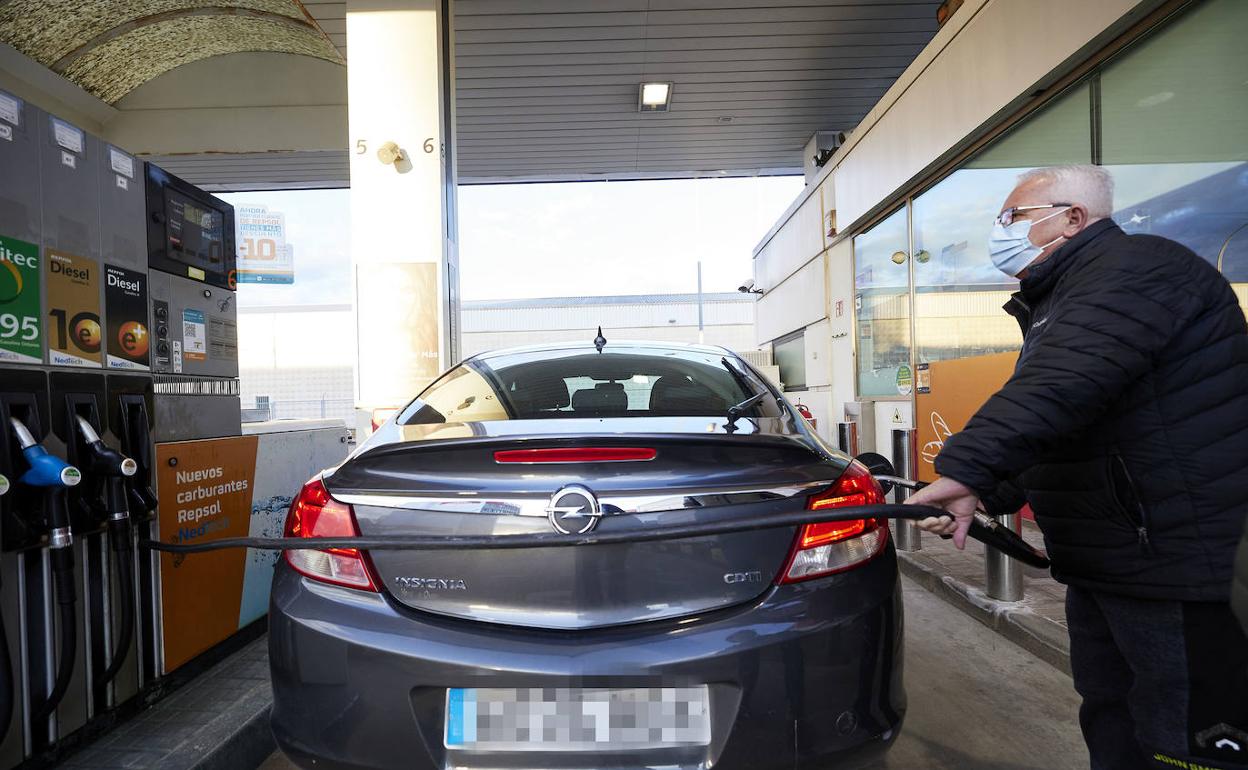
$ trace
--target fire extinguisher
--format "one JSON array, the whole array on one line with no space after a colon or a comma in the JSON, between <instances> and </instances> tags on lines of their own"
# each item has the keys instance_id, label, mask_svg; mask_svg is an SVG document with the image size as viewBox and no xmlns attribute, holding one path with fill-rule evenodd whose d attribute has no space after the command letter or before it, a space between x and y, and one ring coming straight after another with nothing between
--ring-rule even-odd
<instances>
[{"instance_id":1,"label":"fire extinguisher","mask_svg":"<svg viewBox=\"0 0 1248 770\"><path fill-rule=\"evenodd\" d=\"M817 428L817 420L813 415L808 406L798 402L795 407L802 417L808 421L812 429Z\"/></svg>"}]
</instances>

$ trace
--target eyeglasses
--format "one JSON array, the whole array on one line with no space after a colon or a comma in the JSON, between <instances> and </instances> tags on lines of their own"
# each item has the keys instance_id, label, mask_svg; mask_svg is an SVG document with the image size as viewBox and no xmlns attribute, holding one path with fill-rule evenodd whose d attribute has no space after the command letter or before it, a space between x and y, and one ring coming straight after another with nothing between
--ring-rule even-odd
<instances>
[{"instance_id":1,"label":"eyeglasses","mask_svg":"<svg viewBox=\"0 0 1248 770\"><path fill-rule=\"evenodd\" d=\"M1017 214L1024 211L1050 208L1069 207L1073 205L1069 203L1052 203L1048 204L1023 206L1012 207L1005 209L996 217L995 221L1003 226L1008 226L1014 222Z\"/></svg>"}]
</instances>

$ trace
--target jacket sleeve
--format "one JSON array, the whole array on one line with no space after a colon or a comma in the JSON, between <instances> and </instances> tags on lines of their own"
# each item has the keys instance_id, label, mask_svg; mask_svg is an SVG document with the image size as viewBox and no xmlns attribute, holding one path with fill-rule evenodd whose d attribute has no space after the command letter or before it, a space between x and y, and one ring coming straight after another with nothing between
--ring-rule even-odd
<instances>
[{"instance_id":1,"label":"jacket sleeve","mask_svg":"<svg viewBox=\"0 0 1248 770\"><path fill-rule=\"evenodd\" d=\"M985 512L992 516L999 516L1017 513L1027 502L1025 492L1014 479L1004 479L990 492L981 495L981 503Z\"/></svg>"},{"instance_id":2,"label":"jacket sleeve","mask_svg":"<svg viewBox=\"0 0 1248 770\"><path fill-rule=\"evenodd\" d=\"M1129 385L1150 371L1156 354L1164 348L1199 307L1199 301L1176 271L1174 261L1139 259L1133 269L1092 267L1080 277L1052 304L1040 330L1033 326L1032 340L1011 379L978 410L963 430L951 437L934 463L938 474L957 480L983 494L990 493L1001 481L1015 476L1040 460L1063 439L1094 424ZM1131 259L1115 259L1114 264L1131 264Z\"/></svg>"}]
</instances>

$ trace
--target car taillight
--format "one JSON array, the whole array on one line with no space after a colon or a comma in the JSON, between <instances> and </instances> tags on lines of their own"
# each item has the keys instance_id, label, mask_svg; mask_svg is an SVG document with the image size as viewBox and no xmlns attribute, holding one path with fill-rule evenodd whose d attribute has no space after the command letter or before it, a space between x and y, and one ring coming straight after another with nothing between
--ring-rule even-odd
<instances>
[{"instance_id":1,"label":"car taillight","mask_svg":"<svg viewBox=\"0 0 1248 770\"><path fill-rule=\"evenodd\" d=\"M290 506L283 533L287 537L305 538L312 537L358 537L359 533L352 508L332 498L319 477L306 483ZM359 550L352 548L334 548L322 550L287 550L285 557L290 566L303 575L324 582L347 587L371 591L377 591L368 566Z\"/></svg>"},{"instance_id":2,"label":"car taillight","mask_svg":"<svg viewBox=\"0 0 1248 770\"><path fill-rule=\"evenodd\" d=\"M793 549L778 582L791 583L842 572L871 560L883 550L888 538L888 528L881 519L868 518L844 521L804 524L798 534ZM812 511L851 506L882 504L885 499L880 487L868 471L856 461L849 465L833 487L808 499L807 509Z\"/></svg>"}]
</instances>

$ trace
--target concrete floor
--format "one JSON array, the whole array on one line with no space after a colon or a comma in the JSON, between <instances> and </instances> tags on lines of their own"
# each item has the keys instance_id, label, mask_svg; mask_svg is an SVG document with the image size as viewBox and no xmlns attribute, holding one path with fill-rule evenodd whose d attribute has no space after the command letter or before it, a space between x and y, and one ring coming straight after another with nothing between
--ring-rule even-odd
<instances>
[{"instance_id":1,"label":"concrete floor","mask_svg":"<svg viewBox=\"0 0 1248 770\"><path fill-rule=\"evenodd\" d=\"M1069 678L920 587L906 581L906 684L910 704L904 729L884 762L871 766L871 770L1060 770L1088 767L1077 723L1078 701ZM289 770L296 767L279 754L272 755L260 770Z\"/></svg>"}]
</instances>

